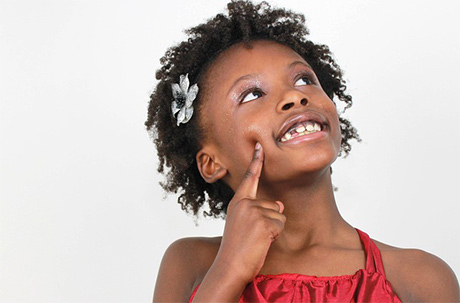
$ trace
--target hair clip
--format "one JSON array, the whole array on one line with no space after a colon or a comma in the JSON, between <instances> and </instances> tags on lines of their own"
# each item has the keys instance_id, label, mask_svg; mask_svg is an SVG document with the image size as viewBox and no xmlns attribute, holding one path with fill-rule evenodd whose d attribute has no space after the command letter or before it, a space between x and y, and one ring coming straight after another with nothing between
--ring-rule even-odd
<instances>
[{"instance_id":1,"label":"hair clip","mask_svg":"<svg viewBox=\"0 0 460 303\"><path fill-rule=\"evenodd\" d=\"M177 113L177 127L181 123L187 123L191 119L194 110L192 105L197 95L199 89L196 83L189 88L189 84L188 73L185 75L180 75L180 79L179 84L175 83L172 83L172 92L174 99L171 106L173 115L175 117Z\"/></svg>"}]
</instances>

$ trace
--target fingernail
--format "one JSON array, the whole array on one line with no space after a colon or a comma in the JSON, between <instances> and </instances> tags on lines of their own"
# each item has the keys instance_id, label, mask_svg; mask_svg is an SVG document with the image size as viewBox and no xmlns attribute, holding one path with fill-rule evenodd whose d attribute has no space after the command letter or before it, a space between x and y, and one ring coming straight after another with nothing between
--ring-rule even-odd
<instances>
[{"instance_id":1,"label":"fingernail","mask_svg":"<svg viewBox=\"0 0 460 303\"><path fill-rule=\"evenodd\" d=\"M280 201L275 201L279 206L280 208L279 213L283 213L284 209L284 204Z\"/></svg>"},{"instance_id":2,"label":"fingernail","mask_svg":"<svg viewBox=\"0 0 460 303\"><path fill-rule=\"evenodd\" d=\"M260 150L262 147L260 143L258 141L255 146L255 150Z\"/></svg>"}]
</instances>

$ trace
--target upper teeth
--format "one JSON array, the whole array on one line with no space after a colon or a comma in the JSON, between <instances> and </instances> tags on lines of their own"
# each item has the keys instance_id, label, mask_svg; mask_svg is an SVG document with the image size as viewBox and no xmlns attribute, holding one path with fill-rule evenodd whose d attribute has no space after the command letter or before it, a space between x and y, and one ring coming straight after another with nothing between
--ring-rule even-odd
<instances>
[{"instance_id":1,"label":"upper teeth","mask_svg":"<svg viewBox=\"0 0 460 303\"><path fill-rule=\"evenodd\" d=\"M280 140L283 142L290 140L297 137L312 133L319 131L321 131L321 125L318 123L311 121L307 121L301 123L290 129L282 136Z\"/></svg>"}]
</instances>

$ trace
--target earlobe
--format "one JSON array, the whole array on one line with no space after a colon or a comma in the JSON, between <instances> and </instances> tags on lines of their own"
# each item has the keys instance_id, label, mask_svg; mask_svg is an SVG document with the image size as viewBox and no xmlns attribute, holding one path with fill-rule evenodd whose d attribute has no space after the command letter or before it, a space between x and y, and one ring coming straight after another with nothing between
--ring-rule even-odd
<instances>
[{"instance_id":1,"label":"earlobe","mask_svg":"<svg viewBox=\"0 0 460 303\"><path fill-rule=\"evenodd\" d=\"M223 178L227 173L227 169L221 164L213 157L201 149L196 156L197 165L201 175L207 183L213 183Z\"/></svg>"}]
</instances>

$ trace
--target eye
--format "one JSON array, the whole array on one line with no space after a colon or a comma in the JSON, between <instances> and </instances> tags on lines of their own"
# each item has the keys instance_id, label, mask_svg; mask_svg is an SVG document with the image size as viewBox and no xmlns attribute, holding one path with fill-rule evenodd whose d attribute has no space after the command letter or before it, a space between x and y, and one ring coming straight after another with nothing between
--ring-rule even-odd
<instances>
[{"instance_id":1,"label":"eye","mask_svg":"<svg viewBox=\"0 0 460 303\"><path fill-rule=\"evenodd\" d=\"M241 102L241 103L245 103L259 98L263 96L263 93L261 91L255 90L253 91L251 91L246 94L242 95L244 96Z\"/></svg>"},{"instance_id":2,"label":"eye","mask_svg":"<svg viewBox=\"0 0 460 303\"><path fill-rule=\"evenodd\" d=\"M302 76L302 77L298 79L295 83L295 86L309 85L313 83L312 82L309 78L308 76Z\"/></svg>"}]
</instances>

